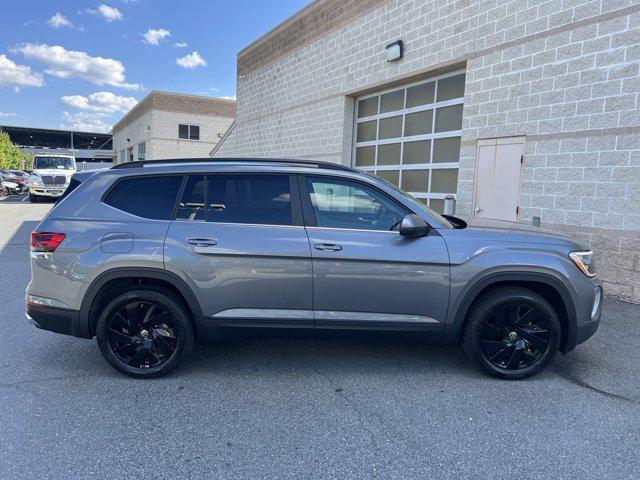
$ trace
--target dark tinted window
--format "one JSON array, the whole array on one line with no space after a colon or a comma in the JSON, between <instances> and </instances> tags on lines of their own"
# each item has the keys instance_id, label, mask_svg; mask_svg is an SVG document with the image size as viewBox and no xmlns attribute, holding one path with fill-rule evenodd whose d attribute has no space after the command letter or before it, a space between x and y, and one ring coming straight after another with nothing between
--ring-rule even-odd
<instances>
[{"instance_id":1,"label":"dark tinted window","mask_svg":"<svg viewBox=\"0 0 640 480\"><path fill-rule=\"evenodd\" d=\"M179 127L179 138L184 139L188 139L189 137L189 126L187 125L180 124Z\"/></svg>"},{"instance_id":2,"label":"dark tinted window","mask_svg":"<svg viewBox=\"0 0 640 480\"><path fill-rule=\"evenodd\" d=\"M178 218L186 220L204 220L208 222L280 225L291 225L291 203L289 183L289 177L285 175L224 175L208 175L206 179L202 176L193 176L189 179L179 206Z\"/></svg>"},{"instance_id":3,"label":"dark tinted window","mask_svg":"<svg viewBox=\"0 0 640 480\"><path fill-rule=\"evenodd\" d=\"M191 125L190 128L190 139L195 140L199 140L200 138L200 130L199 126Z\"/></svg>"},{"instance_id":4,"label":"dark tinted window","mask_svg":"<svg viewBox=\"0 0 640 480\"><path fill-rule=\"evenodd\" d=\"M105 203L120 210L145 218L161 220L167 220L171 218L176 197L182 180L182 176L151 176L126 179L118 182L105 199Z\"/></svg>"},{"instance_id":5,"label":"dark tinted window","mask_svg":"<svg viewBox=\"0 0 640 480\"><path fill-rule=\"evenodd\" d=\"M308 177L307 182L313 211L317 227L389 231L399 229L400 223L408 212L386 195L374 188L356 182L320 177Z\"/></svg>"}]
</instances>

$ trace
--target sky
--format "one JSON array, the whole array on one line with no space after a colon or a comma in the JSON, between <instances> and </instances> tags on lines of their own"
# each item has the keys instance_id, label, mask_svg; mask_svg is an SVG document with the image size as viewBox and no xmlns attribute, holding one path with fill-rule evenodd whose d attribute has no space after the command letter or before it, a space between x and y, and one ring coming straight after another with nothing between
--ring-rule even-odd
<instances>
[{"instance_id":1,"label":"sky","mask_svg":"<svg viewBox=\"0 0 640 480\"><path fill-rule=\"evenodd\" d=\"M151 90L157 90L235 99L236 53L308 3L308 0L120 0L90 1L70 0L0 0L0 125L74 129L95 132L106 131Z\"/></svg>"}]
</instances>

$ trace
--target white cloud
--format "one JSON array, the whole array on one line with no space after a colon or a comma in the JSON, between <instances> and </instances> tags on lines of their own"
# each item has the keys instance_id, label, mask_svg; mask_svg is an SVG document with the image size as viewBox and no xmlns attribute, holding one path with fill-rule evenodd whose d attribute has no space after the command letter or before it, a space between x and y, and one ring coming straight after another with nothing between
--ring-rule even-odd
<instances>
[{"instance_id":1,"label":"white cloud","mask_svg":"<svg viewBox=\"0 0 640 480\"><path fill-rule=\"evenodd\" d=\"M15 94L19 94L20 92L20 88L16 86L14 86L14 92Z\"/></svg>"},{"instance_id":2,"label":"white cloud","mask_svg":"<svg viewBox=\"0 0 640 480\"><path fill-rule=\"evenodd\" d=\"M68 50L61 46L51 46L44 44L37 44L25 43L10 50L15 53L19 53L32 60L38 61L47 67L44 73L61 78L79 78L99 86L108 85L125 89L138 90L142 86L125 82L125 68L121 62L113 59L91 56L85 52ZM2 73L0 67L0 78Z\"/></svg>"},{"instance_id":3,"label":"white cloud","mask_svg":"<svg viewBox=\"0 0 640 480\"><path fill-rule=\"evenodd\" d=\"M0 55L0 86L6 85L23 86L31 86L40 87L44 84L43 75L37 72L33 72L29 66L17 64L4 55Z\"/></svg>"},{"instance_id":4,"label":"white cloud","mask_svg":"<svg viewBox=\"0 0 640 480\"><path fill-rule=\"evenodd\" d=\"M232 95L234 96L227 96L219 97L222 99L232 100L236 101L236 95Z\"/></svg>"},{"instance_id":5,"label":"white cloud","mask_svg":"<svg viewBox=\"0 0 640 480\"><path fill-rule=\"evenodd\" d=\"M117 8L108 6L109 5L101 4L94 10L89 8L87 11L92 14L102 16L107 22L111 22L119 20L122 20L123 16L121 12Z\"/></svg>"},{"instance_id":6,"label":"white cloud","mask_svg":"<svg viewBox=\"0 0 640 480\"><path fill-rule=\"evenodd\" d=\"M65 129L95 132L108 132L111 126L104 121L105 114L101 113L82 112L72 113L66 111L62 113L62 118L65 123L61 123L60 127Z\"/></svg>"},{"instance_id":7,"label":"white cloud","mask_svg":"<svg viewBox=\"0 0 640 480\"><path fill-rule=\"evenodd\" d=\"M159 45L159 41L167 37L171 36L170 31L161 28L159 29L148 29L147 32L142 35L144 38L146 43L153 45Z\"/></svg>"},{"instance_id":8,"label":"white cloud","mask_svg":"<svg viewBox=\"0 0 640 480\"><path fill-rule=\"evenodd\" d=\"M81 95L62 96L60 99L62 103L81 110L106 113L127 112L137 104L137 100L132 97L119 96L109 92L97 92L86 97Z\"/></svg>"},{"instance_id":9,"label":"white cloud","mask_svg":"<svg viewBox=\"0 0 640 480\"><path fill-rule=\"evenodd\" d=\"M195 68L199 66L207 66L206 61L201 57L197 51L193 51L191 54L181 57L176 60L176 64L186 69L191 69Z\"/></svg>"},{"instance_id":10,"label":"white cloud","mask_svg":"<svg viewBox=\"0 0 640 480\"><path fill-rule=\"evenodd\" d=\"M47 22L51 28L57 29L64 27L71 27L73 26L72 22L59 12L55 12L57 13L50 18L49 18Z\"/></svg>"},{"instance_id":11,"label":"white cloud","mask_svg":"<svg viewBox=\"0 0 640 480\"><path fill-rule=\"evenodd\" d=\"M180 48L184 48L188 47L188 43L184 42L178 42L174 44L175 47Z\"/></svg>"},{"instance_id":12,"label":"white cloud","mask_svg":"<svg viewBox=\"0 0 640 480\"><path fill-rule=\"evenodd\" d=\"M16 113L12 112L0 112L0 118L16 117L17 115Z\"/></svg>"}]
</instances>

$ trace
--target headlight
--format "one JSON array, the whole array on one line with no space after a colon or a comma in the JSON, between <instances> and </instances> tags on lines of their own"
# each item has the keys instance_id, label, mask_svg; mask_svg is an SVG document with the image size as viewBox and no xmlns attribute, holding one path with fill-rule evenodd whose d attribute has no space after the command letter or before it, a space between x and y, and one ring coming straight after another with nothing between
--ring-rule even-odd
<instances>
[{"instance_id":1,"label":"headlight","mask_svg":"<svg viewBox=\"0 0 640 480\"><path fill-rule=\"evenodd\" d=\"M587 276L591 278L595 276L596 272L595 263L592 251L582 251L580 252L573 252L569 254L570 257L579 269Z\"/></svg>"},{"instance_id":2,"label":"headlight","mask_svg":"<svg viewBox=\"0 0 640 480\"><path fill-rule=\"evenodd\" d=\"M31 178L29 182L29 186L34 187L40 187L44 186L42 181L40 180L42 179L35 178Z\"/></svg>"}]
</instances>

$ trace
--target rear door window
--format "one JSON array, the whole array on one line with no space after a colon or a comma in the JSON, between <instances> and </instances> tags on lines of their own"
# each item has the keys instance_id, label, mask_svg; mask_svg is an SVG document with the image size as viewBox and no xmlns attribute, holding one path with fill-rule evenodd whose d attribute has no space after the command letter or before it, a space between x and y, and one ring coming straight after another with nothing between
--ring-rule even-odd
<instances>
[{"instance_id":1,"label":"rear door window","mask_svg":"<svg viewBox=\"0 0 640 480\"><path fill-rule=\"evenodd\" d=\"M292 225L292 208L289 175L212 174L207 176L201 175L190 176L188 180L179 205L177 219L223 223L269 225Z\"/></svg>"},{"instance_id":2,"label":"rear door window","mask_svg":"<svg viewBox=\"0 0 640 480\"><path fill-rule=\"evenodd\" d=\"M118 181L104 199L104 203L122 211L144 218L159 220L170 220L183 176L176 175L174 176L150 176L130 178Z\"/></svg>"}]
</instances>

